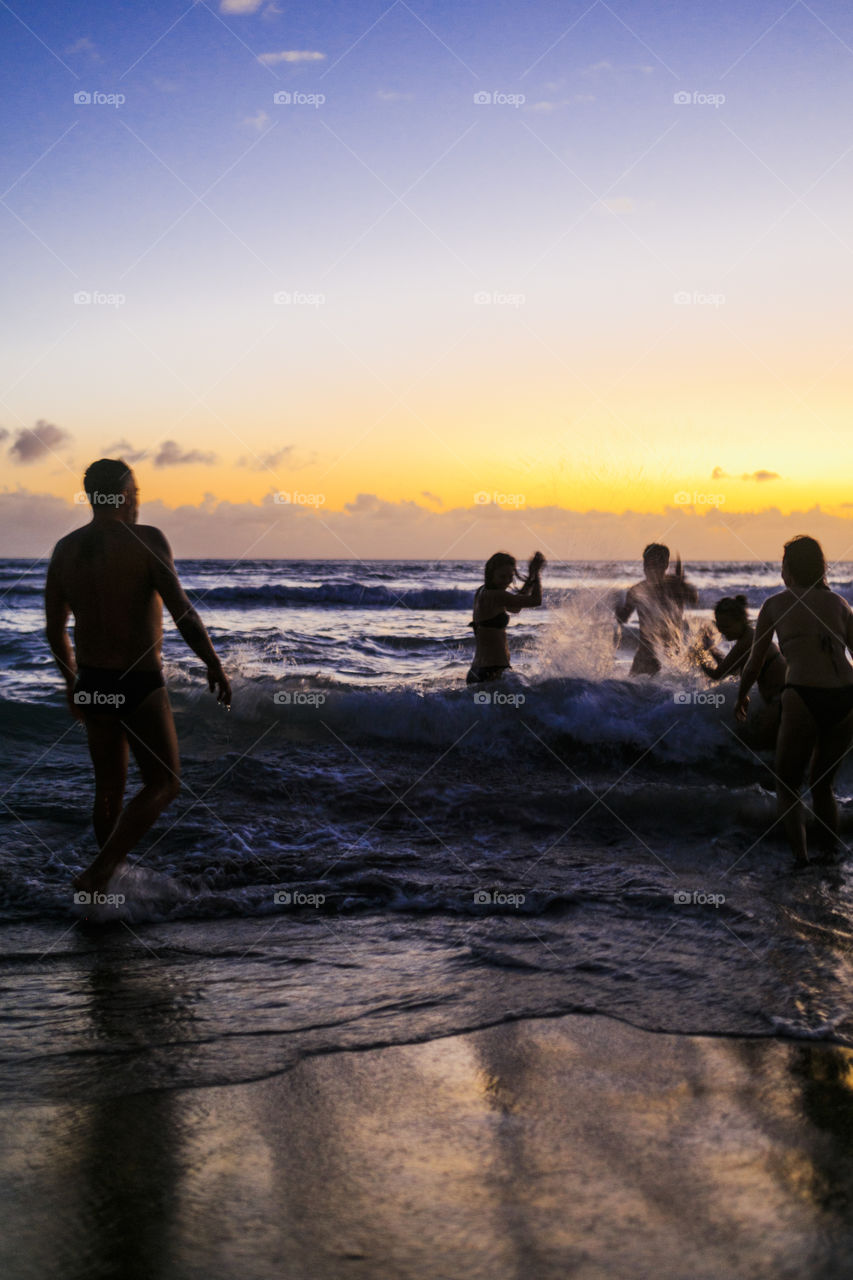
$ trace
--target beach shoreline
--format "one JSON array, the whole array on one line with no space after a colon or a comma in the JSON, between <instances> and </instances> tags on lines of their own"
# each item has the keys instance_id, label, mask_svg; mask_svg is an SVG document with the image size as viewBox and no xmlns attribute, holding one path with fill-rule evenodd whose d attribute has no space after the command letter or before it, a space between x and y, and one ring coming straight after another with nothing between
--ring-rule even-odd
<instances>
[{"instance_id":1,"label":"beach shoreline","mask_svg":"<svg viewBox=\"0 0 853 1280\"><path fill-rule=\"evenodd\" d=\"M598 1014L523 1020L419 1043L311 1054L277 1076L247 1084L132 1092L102 1099L25 1103L6 1115L3 1274L10 1280L52 1276L243 1277L336 1280L339 1276L424 1278L551 1276L782 1277L842 1275L853 1239L849 1186L853 1169L853 1051L827 1042L650 1033Z\"/></svg>"}]
</instances>

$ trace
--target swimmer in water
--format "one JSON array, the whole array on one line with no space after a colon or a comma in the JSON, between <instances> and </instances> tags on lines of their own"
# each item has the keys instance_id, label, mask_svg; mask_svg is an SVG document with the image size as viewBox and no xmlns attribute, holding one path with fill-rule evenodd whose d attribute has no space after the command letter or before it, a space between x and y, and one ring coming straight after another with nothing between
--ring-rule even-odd
<instances>
[{"instance_id":1,"label":"swimmer in water","mask_svg":"<svg viewBox=\"0 0 853 1280\"><path fill-rule=\"evenodd\" d=\"M478 588L474 598L472 627L476 638L476 648L473 663L467 674L466 684L477 684L497 680L511 666L506 631L510 614L542 605L540 573L546 562L544 556L538 550L529 562L527 575L519 592L510 592L509 588L517 574L515 558L504 552L497 552L486 561L483 585Z\"/></svg>"},{"instance_id":2,"label":"swimmer in water","mask_svg":"<svg viewBox=\"0 0 853 1280\"><path fill-rule=\"evenodd\" d=\"M714 608L716 626L724 638L733 644L726 655L713 646L710 635L703 636L702 647L714 660L713 666L700 655L699 665L708 678L714 681L741 674L750 653L755 632L748 616L746 595L740 594L734 597L723 597ZM775 644L771 642L765 659L757 678L759 692L765 705L755 718L757 745L770 747L774 746L781 716L781 695L786 675L785 661Z\"/></svg>"},{"instance_id":3,"label":"swimmer in water","mask_svg":"<svg viewBox=\"0 0 853 1280\"><path fill-rule=\"evenodd\" d=\"M698 592L684 577L680 557L676 556L675 573L667 574L670 558L669 548L661 544L648 544L643 553L644 579L630 587L622 604L616 606L614 612L619 623L624 625L636 608L638 615L640 639L631 667L631 674L656 675L661 669L660 653L673 657L681 648L684 638L683 610L686 604L695 605L698 601Z\"/></svg>"},{"instance_id":4,"label":"swimmer in water","mask_svg":"<svg viewBox=\"0 0 853 1280\"><path fill-rule=\"evenodd\" d=\"M800 536L785 544L782 568L785 590L770 597L759 611L751 653L742 675L736 708L738 721L746 718L749 691L765 664L774 632L787 665L787 678L781 697L781 720L775 759L778 814L798 865L809 863L800 790L807 769L818 839L830 856L838 851L838 812L833 790L834 777L853 740L853 668L846 653L853 652L853 612L845 599L830 590L826 582L826 564L820 544L813 538Z\"/></svg>"}]
</instances>

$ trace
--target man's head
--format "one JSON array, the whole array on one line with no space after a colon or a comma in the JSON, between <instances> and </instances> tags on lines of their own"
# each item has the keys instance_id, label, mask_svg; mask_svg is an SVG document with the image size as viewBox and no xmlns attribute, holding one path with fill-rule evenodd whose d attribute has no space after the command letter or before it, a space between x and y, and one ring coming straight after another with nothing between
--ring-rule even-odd
<instances>
[{"instance_id":1,"label":"man's head","mask_svg":"<svg viewBox=\"0 0 853 1280\"><path fill-rule=\"evenodd\" d=\"M99 459L88 467L84 477L83 486L96 517L118 519L126 523L136 523L138 500L138 491L132 470L123 460Z\"/></svg>"},{"instance_id":2,"label":"man's head","mask_svg":"<svg viewBox=\"0 0 853 1280\"><path fill-rule=\"evenodd\" d=\"M665 574L670 562L670 552L668 547L662 544L653 543L647 545L643 552L643 565L645 576L649 578L660 578Z\"/></svg>"}]
</instances>

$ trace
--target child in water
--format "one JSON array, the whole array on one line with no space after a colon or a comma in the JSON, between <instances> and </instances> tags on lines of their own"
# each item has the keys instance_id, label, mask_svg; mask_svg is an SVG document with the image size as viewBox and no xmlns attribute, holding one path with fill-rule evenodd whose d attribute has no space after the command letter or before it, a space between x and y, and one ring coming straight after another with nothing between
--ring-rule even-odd
<instances>
[{"instance_id":1,"label":"child in water","mask_svg":"<svg viewBox=\"0 0 853 1280\"><path fill-rule=\"evenodd\" d=\"M731 648L725 656L713 645L710 635L706 632L702 640L703 650L714 659L714 666L700 658L700 665L704 673L714 682L729 676L740 675L749 657L754 637L754 630L749 620L746 595L740 594L734 597L725 597L718 601L714 610L716 626L723 638L733 643ZM781 696L786 674L786 664L777 646L771 642L757 678L758 689L765 706L756 718L756 745L773 747L781 715Z\"/></svg>"}]
</instances>

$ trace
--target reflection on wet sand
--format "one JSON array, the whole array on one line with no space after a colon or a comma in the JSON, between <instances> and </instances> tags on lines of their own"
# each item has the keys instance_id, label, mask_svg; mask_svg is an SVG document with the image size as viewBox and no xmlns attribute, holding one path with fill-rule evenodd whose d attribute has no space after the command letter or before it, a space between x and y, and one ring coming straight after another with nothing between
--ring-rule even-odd
<instances>
[{"instance_id":1,"label":"reflection on wet sand","mask_svg":"<svg viewBox=\"0 0 853 1280\"><path fill-rule=\"evenodd\" d=\"M18 1113L5 1166L25 1193L7 1204L5 1237L16 1244L4 1267L6 1276L229 1277L479 1277L648 1275L842 1275L850 1254L849 1186L853 1154L853 1052L827 1044L652 1034L600 1017L571 1016L506 1025L417 1045L315 1056L278 1076L246 1085L135 1092L111 1099L28 1108ZM144 1036L145 1018L171 1018L166 965L157 991L121 974L92 973L92 1014L104 1039L104 1070L119 1002ZM120 984L122 1001L102 998Z\"/></svg>"}]
</instances>

